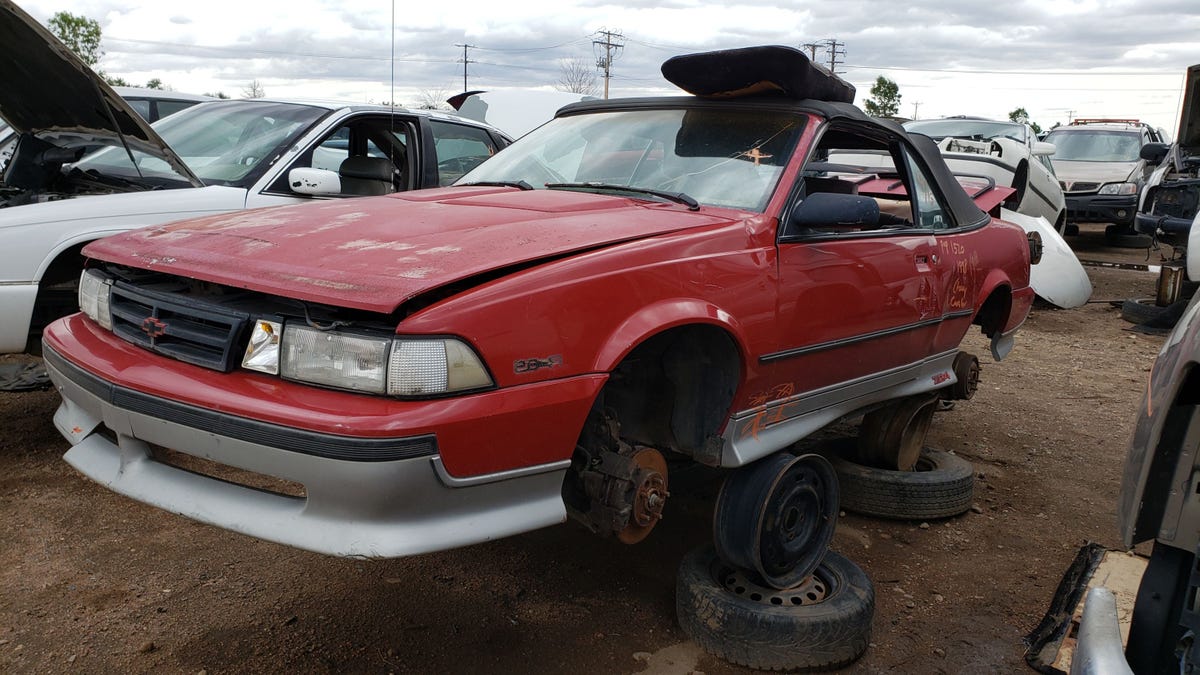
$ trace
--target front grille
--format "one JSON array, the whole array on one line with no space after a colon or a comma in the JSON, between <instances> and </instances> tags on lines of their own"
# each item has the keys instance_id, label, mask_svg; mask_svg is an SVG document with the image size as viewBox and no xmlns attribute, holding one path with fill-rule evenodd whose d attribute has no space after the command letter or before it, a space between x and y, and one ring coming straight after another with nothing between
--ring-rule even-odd
<instances>
[{"instance_id":1,"label":"front grille","mask_svg":"<svg viewBox=\"0 0 1200 675\"><path fill-rule=\"evenodd\" d=\"M1096 182L1064 182L1061 183L1064 192L1071 193L1094 192L1098 190L1101 184Z\"/></svg>"},{"instance_id":2,"label":"front grille","mask_svg":"<svg viewBox=\"0 0 1200 675\"><path fill-rule=\"evenodd\" d=\"M234 311L190 298L138 288L119 281L112 288L110 303L114 333L123 339L157 353L188 363L225 372L231 371L240 361L241 351L239 347L250 318L248 314Z\"/></svg>"}]
</instances>

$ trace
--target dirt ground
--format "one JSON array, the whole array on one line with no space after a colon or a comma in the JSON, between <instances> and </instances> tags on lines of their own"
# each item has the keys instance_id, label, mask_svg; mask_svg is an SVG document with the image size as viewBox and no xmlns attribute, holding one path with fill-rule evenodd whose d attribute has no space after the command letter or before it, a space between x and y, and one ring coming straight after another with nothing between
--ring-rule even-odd
<instances>
[{"instance_id":1,"label":"dirt ground","mask_svg":"<svg viewBox=\"0 0 1200 675\"><path fill-rule=\"evenodd\" d=\"M50 424L58 395L47 392L0 393L0 672L317 672L734 673L744 671L705 654L683 635L674 618L674 576L680 557L708 539L714 487L671 497L664 522L644 543L630 547L596 538L572 523L517 537L444 553L387 561L336 560L204 526L119 496L81 477L60 459L68 445ZM1072 311L1038 306L1019 335L1016 350L1002 364L990 361L985 340L973 332L964 346L984 362L977 397L937 416L930 444L969 458L977 470L975 510L955 519L925 523L888 521L844 515L833 546L863 567L875 584L877 603L870 649L847 672L1004 673L1024 670L1022 638L1040 621L1063 570L1085 540L1116 547L1115 503L1123 460L1148 371L1164 337L1132 333L1107 300L1153 295L1155 276L1145 271L1087 267L1095 288L1092 303ZM1101 228L1088 226L1071 241L1081 259L1156 263L1160 253L1104 248Z\"/></svg>"}]
</instances>

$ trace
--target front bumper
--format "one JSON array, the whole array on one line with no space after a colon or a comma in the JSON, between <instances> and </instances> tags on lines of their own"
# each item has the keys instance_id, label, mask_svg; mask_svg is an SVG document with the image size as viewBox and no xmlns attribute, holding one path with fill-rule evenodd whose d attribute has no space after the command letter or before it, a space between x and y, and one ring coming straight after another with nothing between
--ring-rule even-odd
<instances>
[{"instance_id":1,"label":"front bumper","mask_svg":"<svg viewBox=\"0 0 1200 675\"><path fill-rule=\"evenodd\" d=\"M1097 222L1110 223L1122 226L1129 226L1133 224L1137 210L1137 195L1104 196L1096 195L1066 195L1066 215L1068 222L1078 223L1085 222Z\"/></svg>"},{"instance_id":2,"label":"front bumper","mask_svg":"<svg viewBox=\"0 0 1200 675\"><path fill-rule=\"evenodd\" d=\"M64 455L67 462L88 477L121 494L194 519L270 541L330 555L360 557L396 557L442 550L499 538L563 522L567 518L560 491L569 460L464 479L447 474L432 436L360 439L277 428L293 440L307 441L312 452L288 446L271 432L273 426L210 409L172 402L157 404L174 406L169 415L154 407L157 398L106 382L69 362L47 345L45 349L47 369L63 400L54 418L55 425L75 446ZM304 497L286 496L214 478L158 461L155 445L223 465L303 485ZM327 448L341 448L335 457ZM378 445L389 448L380 455Z\"/></svg>"}]
</instances>

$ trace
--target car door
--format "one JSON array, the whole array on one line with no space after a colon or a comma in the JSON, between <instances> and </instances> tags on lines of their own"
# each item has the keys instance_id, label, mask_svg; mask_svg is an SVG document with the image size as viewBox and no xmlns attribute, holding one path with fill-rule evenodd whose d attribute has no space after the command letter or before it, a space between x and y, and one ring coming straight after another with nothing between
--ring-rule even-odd
<instances>
[{"instance_id":1,"label":"car door","mask_svg":"<svg viewBox=\"0 0 1200 675\"><path fill-rule=\"evenodd\" d=\"M371 113L355 115L339 119L297 153L288 155L289 161L280 163L278 169L270 173L264 189L251 191L247 199L247 208L297 202L311 197L292 192L288 182L288 173L294 168L313 168L337 172L342 161L352 156L390 158L396 170L396 190L405 190L420 187L420 175L413 169L416 160L410 150L410 140L416 137L413 120L408 116Z\"/></svg>"},{"instance_id":2,"label":"car door","mask_svg":"<svg viewBox=\"0 0 1200 675\"><path fill-rule=\"evenodd\" d=\"M828 153L885 149L895 162L905 162L900 137L879 136L880 129L872 127L875 138L859 137L853 127L829 129L806 169L801 199L820 191L855 193L874 198L883 210L894 213L893 223L861 228L832 227L801 231L783 230L779 241L778 350L759 359L770 370L773 387L797 393L844 387L847 396L883 387L884 372L919 363L928 356L940 321L944 299L937 283L939 262L945 257L934 234L935 227L942 227L945 214L924 201L932 193L927 184L913 184L908 167L879 169L878 173L855 175L826 170Z\"/></svg>"}]
</instances>

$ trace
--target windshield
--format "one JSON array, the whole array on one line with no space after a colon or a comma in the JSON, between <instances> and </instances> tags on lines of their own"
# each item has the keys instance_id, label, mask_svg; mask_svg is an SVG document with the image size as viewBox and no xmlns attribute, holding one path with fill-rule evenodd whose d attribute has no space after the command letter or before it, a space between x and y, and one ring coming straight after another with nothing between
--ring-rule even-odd
<instances>
[{"instance_id":1,"label":"windshield","mask_svg":"<svg viewBox=\"0 0 1200 675\"><path fill-rule=\"evenodd\" d=\"M151 126L205 184L245 187L286 147L325 113L326 109L304 105L240 100L200 104L163 119ZM134 179L139 177L176 180L181 179L165 161L138 151L132 152L138 163L136 171L123 147L107 147L77 162L74 167L85 172L94 170L104 174Z\"/></svg>"},{"instance_id":2,"label":"windshield","mask_svg":"<svg viewBox=\"0 0 1200 675\"><path fill-rule=\"evenodd\" d=\"M636 191L682 193L701 203L762 212L793 152L805 121L803 117L792 113L735 109L688 109L600 111L557 118L535 130L464 176L457 184L522 181L540 189L546 186L620 194L622 185ZM653 194L631 191L625 196L656 200Z\"/></svg>"},{"instance_id":3,"label":"windshield","mask_svg":"<svg viewBox=\"0 0 1200 675\"><path fill-rule=\"evenodd\" d=\"M985 120L957 119L908 121L903 126L907 131L919 133L938 140L948 137L967 138L975 138L981 140L989 140L1002 137L1012 139L1023 143L1027 141L1026 128L1023 124Z\"/></svg>"},{"instance_id":4,"label":"windshield","mask_svg":"<svg viewBox=\"0 0 1200 675\"><path fill-rule=\"evenodd\" d=\"M1109 162L1138 162L1141 145L1141 135L1135 131L1109 130L1058 130L1049 132L1044 141L1055 144L1056 149L1053 160Z\"/></svg>"}]
</instances>

